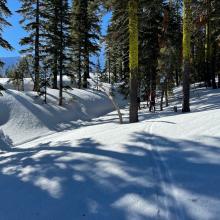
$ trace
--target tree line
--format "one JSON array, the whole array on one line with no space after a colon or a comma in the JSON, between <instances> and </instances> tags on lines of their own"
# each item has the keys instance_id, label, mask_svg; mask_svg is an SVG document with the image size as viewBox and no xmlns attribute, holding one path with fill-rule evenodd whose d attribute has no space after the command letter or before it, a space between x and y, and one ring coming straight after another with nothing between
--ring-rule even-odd
<instances>
[{"instance_id":1,"label":"tree line","mask_svg":"<svg viewBox=\"0 0 220 220\"><path fill-rule=\"evenodd\" d=\"M59 102L62 106L63 75L68 75L78 88L87 88L91 69L94 65L91 59L91 55L98 55L103 41L105 45L105 66L101 75L102 80L111 83L119 83L121 91L130 99L130 122L138 122L138 99L148 99L150 95L155 99L157 91L161 90L161 111L164 96L168 106L168 95L174 86L183 85L182 112L190 112L190 84L203 81L205 86L215 89L220 86L220 10L220 0L119 0L75 0L71 2L67 0L20 0L21 8L17 11L22 17L20 23L29 35L19 41L23 48L21 52L26 62L20 65L24 68L27 63L33 64L29 67L34 83L34 90L39 91L42 83L48 78L52 81L51 87L60 90ZM11 13L6 0L2 0L0 6L0 46L12 50L9 43L2 38L3 26L10 25L6 19ZM101 26L102 16L107 12L112 13L106 36L101 36ZM20 71L22 75L24 71Z\"/></svg>"},{"instance_id":2,"label":"tree line","mask_svg":"<svg viewBox=\"0 0 220 220\"><path fill-rule=\"evenodd\" d=\"M163 96L168 106L168 95L174 86L183 85L182 106L182 112L190 112L190 84L198 82L203 82L204 86L215 89L220 86L220 24L219 20L220 16L220 1L216 0L155 0L151 1L147 0L108 0L108 6L112 13L112 17L105 40L106 40L106 57L105 68L106 78L110 82L121 82L121 90L126 94L130 96L130 121L134 122L138 121L138 108L137 101L142 94L145 100L149 94L155 94L160 90L161 102L161 111Z\"/></svg>"}]
</instances>

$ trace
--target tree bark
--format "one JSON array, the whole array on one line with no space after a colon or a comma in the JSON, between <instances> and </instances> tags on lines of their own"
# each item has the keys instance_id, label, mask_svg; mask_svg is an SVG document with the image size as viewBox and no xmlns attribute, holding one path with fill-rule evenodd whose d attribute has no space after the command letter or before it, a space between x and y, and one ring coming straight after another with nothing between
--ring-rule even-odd
<instances>
[{"instance_id":1,"label":"tree bark","mask_svg":"<svg viewBox=\"0 0 220 220\"><path fill-rule=\"evenodd\" d=\"M183 81L183 101L182 112L190 112L190 85L189 81L190 75L190 62L187 60L185 60L184 63Z\"/></svg>"},{"instance_id":2,"label":"tree bark","mask_svg":"<svg viewBox=\"0 0 220 220\"><path fill-rule=\"evenodd\" d=\"M184 0L183 3L183 49L183 95L182 112L190 112L190 77L191 63L190 65L191 51L191 26L191 0Z\"/></svg>"},{"instance_id":3,"label":"tree bark","mask_svg":"<svg viewBox=\"0 0 220 220\"><path fill-rule=\"evenodd\" d=\"M211 32L210 17L210 0L206 0L207 15L206 32L206 37L205 50L205 54L206 70L206 85L209 87L211 87L211 67L210 69L211 65L211 43L210 36Z\"/></svg>"},{"instance_id":4,"label":"tree bark","mask_svg":"<svg viewBox=\"0 0 220 220\"><path fill-rule=\"evenodd\" d=\"M165 86L165 99L166 107L170 106L169 105L168 91L168 83L166 79Z\"/></svg>"},{"instance_id":5,"label":"tree bark","mask_svg":"<svg viewBox=\"0 0 220 220\"><path fill-rule=\"evenodd\" d=\"M129 56L130 76L130 84L129 82L130 88L130 108L129 115L130 123L133 123L138 122L138 0L130 0L129 3Z\"/></svg>"},{"instance_id":6,"label":"tree bark","mask_svg":"<svg viewBox=\"0 0 220 220\"><path fill-rule=\"evenodd\" d=\"M52 62L54 62L53 66L54 64L53 69L53 84L52 85L53 89L58 89L57 83L58 71L58 65L57 64L58 58L57 53L54 57L54 61Z\"/></svg>"},{"instance_id":7,"label":"tree bark","mask_svg":"<svg viewBox=\"0 0 220 220\"><path fill-rule=\"evenodd\" d=\"M59 45L55 45L56 47L56 52L54 53L53 62L53 83L52 85L53 89L58 89L58 84L57 80L58 82L57 78L59 73L58 72L58 53L57 46ZM54 9L55 17L55 22L53 28L54 28L53 32L54 30L54 33L56 33L58 25L58 10L57 5Z\"/></svg>"},{"instance_id":8,"label":"tree bark","mask_svg":"<svg viewBox=\"0 0 220 220\"><path fill-rule=\"evenodd\" d=\"M179 73L177 69L175 70L175 74L176 86L179 87Z\"/></svg>"},{"instance_id":9,"label":"tree bark","mask_svg":"<svg viewBox=\"0 0 220 220\"><path fill-rule=\"evenodd\" d=\"M60 81L59 96L59 105L62 106L63 104L63 15L62 11L63 5L63 0L60 0L60 49L59 66Z\"/></svg>"},{"instance_id":10,"label":"tree bark","mask_svg":"<svg viewBox=\"0 0 220 220\"><path fill-rule=\"evenodd\" d=\"M88 83L87 81L89 77L90 79L89 71L90 73L90 67L89 52L88 43L89 41L88 30L89 32L88 27L88 0L84 0L85 13L84 16L84 26L85 24L84 29L84 60L85 68L83 78L83 88L87 88L88 87Z\"/></svg>"},{"instance_id":11,"label":"tree bark","mask_svg":"<svg viewBox=\"0 0 220 220\"><path fill-rule=\"evenodd\" d=\"M164 84L162 87L162 91L160 105L160 111L163 111L163 106L164 92Z\"/></svg>"},{"instance_id":12,"label":"tree bark","mask_svg":"<svg viewBox=\"0 0 220 220\"><path fill-rule=\"evenodd\" d=\"M40 9L39 0L37 0L36 3L36 27L35 44L35 48L34 65L35 78L34 83L34 91L39 92L40 88L40 64L39 45L40 32L39 27L39 17Z\"/></svg>"},{"instance_id":13,"label":"tree bark","mask_svg":"<svg viewBox=\"0 0 220 220\"><path fill-rule=\"evenodd\" d=\"M211 65L212 69L211 67L212 71L212 78L211 76L212 80L212 87L213 89L217 89L216 78L215 80L216 76L216 72L215 74L216 70L216 56L217 52L216 50L217 46L216 43L213 43L212 48L213 53L212 54L212 60L211 64L213 65Z\"/></svg>"}]
</instances>

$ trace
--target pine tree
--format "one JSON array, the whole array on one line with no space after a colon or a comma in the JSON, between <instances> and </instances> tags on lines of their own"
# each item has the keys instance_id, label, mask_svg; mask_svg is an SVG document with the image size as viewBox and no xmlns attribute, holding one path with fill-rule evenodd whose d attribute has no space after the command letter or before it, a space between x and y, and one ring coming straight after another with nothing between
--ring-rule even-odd
<instances>
[{"instance_id":1,"label":"pine tree","mask_svg":"<svg viewBox=\"0 0 220 220\"><path fill-rule=\"evenodd\" d=\"M99 58L98 56L97 61L97 62L95 70L96 85L97 92L99 89L99 87L101 75L102 70L101 72L100 56Z\"/></svg>"},{"instance_id":2,"label":"pine tree","mask_svg":"<svg viewBox=\"0 0 220 220\"><path fill-rule=\"evenodd\" d=\"M17 11L23 16L23 18L20 22L23 26L23 28L30 34L22 39L21 39L20 43L21 45L26 47L25 49L21 50L21 53L26 55L27 56L32 56L34 59L34 91L39 91L40 89L40 62L42 58L43 45L41 40L44 36L44 27L43 23L44 23L43 19L45 10L45 5L43 0L20 0L22 4L21 8Z\"/></svg>"},{"instance_id":3,"label":"pine tree","mask_svg":"<svg viewBox=\"0 0 220 220\"><path fill-rule=\"evenodd\" d=\"M213 89L217 88L216 81L215 81L217 69L218 51L219 45L218 47L218 42L219 20L219 11L220 13L219 5L219 1L213 0L207 0L203 1L192 1L192 9L193 15L192 19L194 28L192 34L191 50L192 52L192 62L193 80L196 82L200 81L204 81L207 87L212 85Z\"/></svg>"},{"instance_id":4,"label":"pine tree","mask_svg":"<svg viewBox=\"0 0 220 220\"><path fill-rule=\"evenodd\" d=\"M5 49L11 50L13 49L11 45L9 44L7 40L3 39L2 32L3 27L7 26L11 26L11 24L7 21L5 17L7 17L11 15L11 12L7 6L7 0L1 0L0 7L0 47L1 47ZM0 67L4 65L4 63L0 61Z\"/></svg>"},{"instance_id":5,"label":"pine tree","mask_svg":"<svg viewBox=\"0 0 220 220\"><path fill-rule=\"evenodd\" d=\"M72 53L71 62L71 66L72 78L77 78L77 85L79 89L81 88L82 84L82 27L83 11L81 5L81 0L74 0L73 2L71 14L71 20L70 24L71 28L71 49Z\"/></svg>"},{"instance_id":6,"label":"pine tree","mask_svg":"<svg viewBox=\"0 0 220 220\"><path fill-rule=\"evenodd\" d=\"M100 17L101 19L100 10L100 5L98 0L93 1L91 0L77 0L73 2L72 16L71 23L72 34L71 32L72 43L73 57L72 65L74 68L74 72L77 72L78 78L78 87L80 88L82 84L84 88L87 88L87 79L91 77L89 75L90 67L93 63L89 60L91 55L96 55L100 48L98 42L100 38ZM83 74L83 81L82 78L82 72Z\"/></svg>"},{"instance_id":7,"label":"pine tree","mask_svg":"<svg viewBox=\"0 0 220 220\"><path fill-rule=\"evenodd\" d=\"M183 3L183 101L182 112L190 112L190 71L191 63L190 65L191 53L191 36L192 26L191 21L192 17L191 8L191 0L184 0Z\"/></svg>"},{"instance_id":8,"label":"pine tree","mask_svg":"<svg viewBox=\"0 0 220 220\"><path fill-rule=\"evenodd\" d=\"M130 77L130 109L129 113L130 123L138 122L138 105L137 101L138 97L138 1L136 0L130 0L128 8L129 8L129 57Z\"/></svg>"},{"instance_id":9,"label":"pine tree","mask_svg":"<svg viewBox=\"0 0 220 220\"><path fill-rule=\"evenodd\" d=\"M129 93L129 32L128 25L129 27L128 10L127 11L128 4L128 0L122 1L116 1L112 2L112 17L108 29L106 37L105 35L106 50L105 55L107 59L106 62L106 70L108 74L108 83L113 83L120 82L121 86L120 87L121 92L127 97Z\"/></svg>"},{"instance_id":10,"label":"pine tree","mask_svg":"<svg viewBox=\"0 0 220 220\"><path fill-rule=\"evenodd\" d=\"M69 60L68 59L67 55L68 51L69 41L69 18L70 14L69 11L69 7L68 0L58 0L59 5L58 9L58 31L59 41L58 43L59 47L58 51L59 53L58 64L60 80L59 89L59 105L62 106L63 104L63 79L64 71L66 70L65 65L65 61Z\"/></svg>"},{"instance_id":11,"label":"pine tree","mask_svg":"<svg viewBox=\"0 0 220 220\"><path fill-rule=\"evenodd\" d=\"M8 69L7 72L7 76L9 77L13 84L15 88L19 91L24 91L24 78L26 78L30 77L30 70L29 61L27 57L22 57L19 61L17 65L12 68Z\"/></svg>"},{"instance_id":12,"label":"pine tree","mask_svg":"<svg viewBox=\"0 0 220 220\"><path fill-rule=\"evenodd\" d=\"M139 18L139 59L140 83L139 87L141 87L142 92L144 96L152 94L156 94L156 90L158 73L158 61L160 49L159 41L162 36L162 27L163 29L162 20L162 13L164 10L163 5L163 1L159 0L155 1L149 2L144 1L140 1L139 9L140 13ZM154 96L151 97L154 99Z\"/></svg>"},{"instance_id":13,"label":"pine tree","mask_svg":"<svg viewBox=\"0 0 220 220\"><path fill-rule=\"evenodd\" d=\"M48 67L46 68L51 71L52 75L52 88L54 89L58 89L58 77L59 71L58 67L59 49L59 40L58 31L59 11L59 2L56 0L46 0L47 4L46 12L46 18L45 16L46 22L46 27L45 25L46 33L46 37L45 42L46 46L47 62L44 64Z\"/></svg>"},{"instance_id":14,"label":"pine tree","mask_svg":"<svg viewBox=\"0 0 220 220\"><path fill-rule=\"evenodd\" d=\"M220 25L219 21L220 17L220 1L216 0L214 0L213 5L212 3L213 9L212 13L213 27L212 37L213 45L213 55L212 66L213 72L214 72L213 76L214 78L217 72L218 80L218 88L220 88ZM214 87L215 89L215 84Z\"/></svg>"}]
</instances>

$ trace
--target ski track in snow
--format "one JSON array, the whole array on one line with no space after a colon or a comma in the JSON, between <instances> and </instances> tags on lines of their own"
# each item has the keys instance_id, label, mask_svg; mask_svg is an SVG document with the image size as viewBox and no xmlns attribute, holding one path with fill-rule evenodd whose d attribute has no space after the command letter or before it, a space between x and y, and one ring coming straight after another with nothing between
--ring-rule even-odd
<instances>
[{"instance_id":1,"label":"ski track in snow","mask_svg":"<svg viewBox=\"0 0 220 220\"><path fill-rule=\"evenodd\" d=\"M15 201L21 200L27 189L25 184L29 183L29 187L35 184L35 189L30 193L33 197L38 196L42 190L54 194L58 198L63 192L65 196L71 194L73 189L72 184L75 184L75 190L82 190L82 194L78 193L81 209L77 214L68 209L71 219L102 220L153 220L218 220L220 199L218 187L219 181L219 140L219 94L214 92L212 98L207 91L203 101L197 99L193 109L200 108L200 112L195 111L190 114L174 114L170 112L147 114L144 109L140 114L142 118L139 123L119 125L115 111L87 122L80 120L76 122L77 126L51 133L26 141L14 147L11 153L6 147L1 153L1 167L5 172L2 176L2 190L6 190L2 197L2 202L7 197L7 186L14 194L9 194L9 201L13 196ZM53 206L48 202L42 203L50 209L48 211L42 210L46 217L33 217L34 205L27 198L26 204L30 205L30 210L24 209L25 217L13 217L19 214L23 215L21 210L16 209L20 204L2 203L3 210L13 210L15 214L12 218L0 215L0 220L47 220L51 219L58 220L55 211L60 208L58 202ZM101 207L104 200L99 199L105 196L106 191L111 199L104 204L103 208L89 216L89 212L85 205L87 196L94 193L94 201L90 204L93 211ZM67 216L66 207L77 207L78 200L68 197L60 198L66 205L60 209ZM95 187L94 183L105 183L118 187L118 192L113 192L112 198L108 187L102 189ZM22 175L31 179L26 179L18 185L23 190L22 197L18 193L16 182ZM26 123L26 119L30 114L21 112L21 122ZM40 168L45 169L44 162L53 171L52 175L47 169L43 173ZM17 120L18 113L14 107L13 122ZM128 109L124 109L123 114L127 121ZM75 169L74 172L79 172L78 176L73 173L73 167L78 166L79 170ZM78 144L89 139L91 143L90 148L88 143ZM14 177L11 184L6 177ZM57 168L57 162L62 163L63 167ZM34 176L39 177L37 182L32 181ZM210 109L204 109L205 100L207 104ZM13 104L15 99L10 99L8 103ZM52 158L54 153L57 157L57 161ZM211 137L216 138L216 142L212 142ZM39 145L44 147L37 152ZM62 183L62 177L68 184ZM209 184L217 188L212 190ZM33 138L36 130L32 129ZM180 166L175 167L176 163L180 162ZM81 212L86 213L86 217L82 216ZM207 139L202 146L203 138ZM62 220L70 220L69 216ZM3 113L7 113L7 106ZM210 122L207 129L206 122ZM206 178L211 180L202 179L201 176ZM98 170L102 175L97 175ZM75 179L72 181L72 173ZM87 184L83 186L83 180ZM186 169L184 174L182 168ZM137 185L139 179L141 184ZM189 125L188 129L183 128ZM89 102L85 98L85 103ZM87 163L91 159L92 163ZM178 153L174 152L174 148ZM14 157L15 161L11 161Z\"/></svg>"},{"instance_id":2,"label":"ski track in snow","mask_svg":"<svg viewBox=\"0 0 220 220\"><path fill-rule=\"evenodd\" d=\"M184 219L182 209L178 201L175 196L174 186L173 188L174 180L172 174L170 171L163 158L156 146L156 145L154 140L152 136L150 139L150 146L149 144L150 151L154 165L153 170L154 168L154 173L155 177L158 181L158 185L159 189L156 190L156 195L158 202L158 204L162 203L163 207L158 207L157 215L157 219L160 220L164 220L164 217L168 220L180 220ZM146 132L151 135L153 134L153 122L152 122L147 126L146 127L145 132ZM166 216L161 216L161 208L165 209L165 215ZM169 204L172 204L172 210ZM169 194L169 199L168 197Z\"/></svg>"},{"instance_id":3,"label":"ski track in snow","mask_svg":"<svg viewBox=\"0 0 220 220\"><path fill-rule=\"evenodd\" d=\"M176 199L174 187L173 188L174 180L172 174L170 170L159 151L156 146L155 140L151 137L149 141L150 143L147 149L151 155L151 159L153 163L153 174L156 179L158 183L155 189L155 195L157 203L158 208L157 209L157 213L155 213L155 218L158 220L169 220L183 220L184 218L183 212L181 207L177 199ZM27 141L16 146L15 147L21 146L25 144L32 144L36 141L37 142L45 140L49 138L57 137L61 136L67 132L65 131L59 132L60 134L55 133L49 134L39 138L33 140ZM146 120L142 122L148 124L143 128L143 132L145 132L152 135L153 133L154 122L149 122ZM104 130L94 133L94 137L102 135L106 133L111 133L115 128L113 127L108 130ZM90 126L97 120L95 118L93 121L86 125ZM161 214L165 209L165 215ZM161 114L157 113L159 118ZM145 195L144 191L142 195ZM170 205L168 204L172 204L172 208Z\"/></svg>"}]
</instances>

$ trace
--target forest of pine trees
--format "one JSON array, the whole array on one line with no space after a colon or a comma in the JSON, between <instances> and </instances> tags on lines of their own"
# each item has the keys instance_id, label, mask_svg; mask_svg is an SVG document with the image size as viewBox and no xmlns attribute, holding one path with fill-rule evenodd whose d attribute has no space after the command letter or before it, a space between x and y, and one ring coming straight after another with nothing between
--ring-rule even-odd
<instances>
[{"instance_id":1,"label":"forest of pine trees","mask_svg":"<svg viewBox=\"0 0 220 220\"><path fill-rule=\"evenodd\" d=\"M59 89L59 105L63 105L63 75L69 76L72 83L80 89L88 88L88 81L91 72L97 70L97 64L93 63L91 57L98 56L103 42L105 46L105 60L100 79L111 84L119 83L121 92L128 98L130 107L130 123L138 122L138 100L150 100L153 104L159 93L161 100L161 111L163 107L163 97L166 101L166 105L170 105L168 97L174 87L179 85L183 86L182 107L182 112L190 112L190 84L198 82L203 86L215 88L220 88L220 0L152 0L75 0L71 1L65 0L20 0L21 6L17 11L22 17L20 23L28 35L19 41L22 47L21 55L25 58L18 67L28 69L34 83L34 90L39 92L46 79L50 79L50 86L54 89ZM2 38L5 27L11 25L6 19L12 14L7 5L7 0L0 0L0 46L6 49L12 50L10 42ZM101 36L101 28L102 18L106 13L110 13L111 17L106 36ZM15 79L17 75L12 74Z\"/></svg>"}]
</instances>

